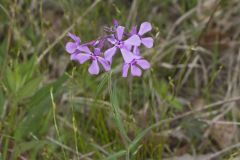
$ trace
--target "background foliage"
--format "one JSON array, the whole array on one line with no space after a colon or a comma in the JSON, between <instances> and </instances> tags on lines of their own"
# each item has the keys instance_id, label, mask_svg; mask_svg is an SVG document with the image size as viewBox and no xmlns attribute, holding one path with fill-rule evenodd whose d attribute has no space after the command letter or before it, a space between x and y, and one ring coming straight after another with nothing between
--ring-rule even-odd
<instances>
[{"instance_id":1,"label":"background foliage","mask_svg":"<svg viewBox=\"0 0 240 160\"><path fill-rule=\"evenodd\" d=\"M240 4L238 0L147 0L67 0L1 0L0 7L0 159L87 159L167 159L238 159L240 155L239 129L240 111L240 71L239 28ZM87 73L88 64L80 65L69 60L69 56L64 49L64 45L69 39L65 34L70 31L80 36L82 41L87 41L104 34L104 26L110 26L113 18L118 19L122 25L130 26L146 21L152 22L153 30L151 34L155 41L153 49L144 50L142 54L151 62L152 68L140 78L121 78L121 66L114 63L111 72L103 73L98 76L92 76Z\"/></svg>"}]
</instances>

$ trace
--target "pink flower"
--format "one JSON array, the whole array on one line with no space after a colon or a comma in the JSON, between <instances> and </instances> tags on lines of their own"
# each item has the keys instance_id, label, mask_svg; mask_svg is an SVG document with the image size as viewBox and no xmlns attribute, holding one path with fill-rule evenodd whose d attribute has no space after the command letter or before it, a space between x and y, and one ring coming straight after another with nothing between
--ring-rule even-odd
<instances>
[{"instance_id":1,"label":"pink flower","mask_svg":"<svg viewBox=\"0 0 240 160\"><path fill-rule=\"evenodd\" d=\"M71 60L75 60L75 56L81 51L85 51L87 48L88 50L87 46L82 45L80 44L81 42L80 38L75 35L71 33L68 33L68 36L75 42L68 42L65 47L66 51L71 55Z\"/></svg>"},{"instance_id":2,"label":"pink flower","mask_svg":"<svg viewBox=\"0 0 240 160\"><path fill-rule=\"evenodd\" d=\"M125 27L121 26L118 26L116 30L116 34L114 37L114 35L110 38L108 38L108 40L111 44L115 45L114 46L106 50L104 54L106 60L108 60L111 64L112 60L112 58L116 53L118 48L119 50L120 48L121 53L123 57L124 61L126 61L130 58L132 58L133 54L130 50L129 52L129 48L131 48L131 46L139 46L141 43L139 36L135 35L130 36L127 40L123 40L124 31Z\"/></svg>"},{"instance_id":3,"label":"pink flower","mask_svg":"<svg viewBox=\"0 0 240 160\"><path fill-rule=\"evenodd\" d=\"M88 71L90 74L95 75L99 74L100 69L99 66L98 62L100 62L100 63L103 67L105 71L109 71L110 70L110 66L109 62L100 56L101 52L99 48L94 48L94 52L92 52L88 49L90 48L85 48L85 52L81 52L76 55L74 59L79 61L80 64L82 64L87 61L90 60L92 61L91 65L89 66Z\"/></svg>"},{"instance_id":4,"label":"pink flower","mask_svg":"<svg viewBox=\"0 0 240 160\"><path fill-rule=\"evenodd\" d=\"M88 69L89 73L93 75L98 75L100 71L99 62L105 71L109 71L114 55L118 52L119 50L121 54L124 61L122 73L122 77L127 77L129 68L131 69L131 76L141 76L143 70L149 69L150 65L148 61L144 59L140 55L140 46L142 43L145 47L149 48L153 47L153 37L144 37L144 34L150 31L153 28L149 22L145 22L141 24L138 33L137 31L137 27L133 27L132 31L130 33L125 30L125 27L119 25L118 21L114 19L113 23L113 27L105 27L105 31L109 34L103 36L95 40L82 44L80 38L75 35L69 32L68 35L73 41L67 43L65 47L66 51L70 54L71 60L78 61L81 65L90 59L91 63ZM100 51L103 49L106 49L105 52Z\"/></svg>"},{"instance_id":5,"label":"pink flower","mask_svg":"<svg viewBox=\"0 0 240 160\"><path fill-rule=\"evenodd\" d=\"M140 26L140 28L137 34L137 26L136 28L136 26L132 28L131 34L134 35L136 34L140 37L141 42L144 46L148 48L152 48L153 46L153 38L151 37L145 37L144 39L143 35L148 32L152 30L152 27L150 23L148 22L143 22Z\"/></svg>"},{"instance_id":6,"label":"pink flower","mask_svg":"<svg viewBox=\"0 0 240 160\"><path fill-rule=\"evenodd\" d=\"M123 77L127 77L129 68L131 69L131 75L133 76L137 76L137 77L141 76L142 72L141 69L145 70L150 68L150 63L146 60L141 57L137 57L133 59L129 62L125 62L123 65L122 70L122 75Z\"/></svg>"}]
</instances>

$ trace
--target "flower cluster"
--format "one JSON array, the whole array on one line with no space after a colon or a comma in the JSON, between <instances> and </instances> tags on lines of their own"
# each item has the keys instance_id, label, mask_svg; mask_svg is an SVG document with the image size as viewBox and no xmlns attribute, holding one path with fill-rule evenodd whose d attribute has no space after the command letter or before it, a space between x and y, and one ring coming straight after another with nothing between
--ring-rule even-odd
<instances>
[{"instance_id":1,"label":"flower cluster","mask_svg":"<svg viewBox=\"0 0 240 160\"><path fill-rule=\"evenodd\" d=\"M139 30L135 25L130 32L127 32L123 26L120 26L116 20L113 21L113 26L109 28L105 28L107 35L104 36L90 42L85 43L81 43L80 38L73 34L69 33L68 32L68 36L74 41L66 43L66 51L70 54L71 60L77 61L81 64L87 61L92 61L88 69L89 74L98 75L100 71L99 64L100 63L102 67L105 71L109 71L114 57L117 53L121 53L122 57L124 61L122 69L122 76L126 78L130 67L132 77L133 76L141 76L142 72L141 69L145 70L150 68L150 63L141 56L139 47L142 45L150 49L153 45L153 38L144 36L147 32L151 31L152 27L149 22L144 22L140 25Z\"/></svg>"}]
</instances>

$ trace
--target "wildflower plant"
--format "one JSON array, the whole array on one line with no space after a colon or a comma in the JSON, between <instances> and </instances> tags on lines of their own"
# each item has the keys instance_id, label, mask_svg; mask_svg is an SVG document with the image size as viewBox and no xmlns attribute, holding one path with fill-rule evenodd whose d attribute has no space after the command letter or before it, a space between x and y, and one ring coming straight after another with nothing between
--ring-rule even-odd
<instances>
[{"instance_id":1,"label":"wildflower plant","mask_svg":"<svg viewBox=\"0 0 240 160\"><path fill-rule=\"evenodd\" d=\"M138 77L142 75L142 70L146 70L150 68L150 64L142 55L141 57L140 48L142 45L148 48L152 48L154 42L152 37L147 37L143 36L153 28L149 22L143 22L140 26L137 32L138 27L134 26L130 32L127 31L124 26L119 25L118 21L113 20L113 26L109 28L105 28L106 35L103 36L95 40L86 43L82 43L79 37L69 32L68 35L73 41L67 43L65 47L66 51L70 54L70 59L79 62L81 65L87 61L92 61L88 69L88 72L93 75L98 75L100 71L99 63L105 71L109 71L111 69L111 65L116 54L120 53L123 59L122 76L127 77L130 68L131 75L134 76L138 76Z\"/></svg>"}]
</instances>

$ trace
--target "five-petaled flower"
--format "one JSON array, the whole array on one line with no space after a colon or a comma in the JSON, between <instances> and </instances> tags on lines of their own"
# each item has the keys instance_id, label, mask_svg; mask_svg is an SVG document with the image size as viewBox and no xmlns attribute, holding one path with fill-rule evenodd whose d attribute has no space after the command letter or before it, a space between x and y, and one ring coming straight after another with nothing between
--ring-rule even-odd
<instances>
[{"instance_id":1,"label":"five-petaled flower","mask_svg":"<svg viewBox=\"0 0 240 160\"><path fill-rule=\"evenodd\" d=\"M140 68L143 68L141 69L145 70L150 68L150 63L146 60L139 56L134 56L136 57L131 60L132 61L126 62L124 63L122 69L122 75L123 77L127 77L129 68L131 69L131 75L134 76L141 76L142 72Z\"/></svg>"},{"instance_id":2,"label":"five-petaled flower","mask_svg":"<svg viewBox=\"0 0 240 160\"><path fill-rule=\"evenodd\" d=\"M152 30L152 27L150 23L148 22L143 22L140 26L140 28L138 32L137 31L137 27L135 26L132 28L131 35L136 35L136 33L139 37L141 41L141 45L142 43L145 47L149 48L152 48L153 46L153 41L154 41L152 37L143 37L145 33L146 33ZM136 45L133 49L135 54L139 55L140 53L138 45L137 47Z\"/></svg>"},{"instance_id":3,"label":"five-petaled flower","mask_svg":"<svg viewBox=\"0 0 240 160\"><path fill-rule=\"evenodd\" d=\"M66 51L71 55L71 59L70 57L71 60L75 60L76 55L81 51L83 51L87 49L87 47L83 45L80 44L81 42L80 38L77 36L71 33L68 33L68 36L75 42L68 42L65 47Z\"/></svg>"},{"instance_id":4,"label":"five-petaled flower","mask_svg":"<svg viewBox=\"0 0 240 160\"><path fill-rule=\"evenodd\" d=\"M88 69L89 73L95 75L99 74L100 69L98 63L99 61L100 63L103 67L105 71L109 71L110 70L110 66L109 62L100 56L101 52L99 48L94 48L94 50L92 53L88 47L87 47L83 50L85 51L82 51L75 56L74 59L79 61L80 64L82 64L87 61L89 60L93 61L92 62Z\"/></svg>"},{"instance_id":5,"label":"five-petaled flower","mask_svg":"<svg viewBox=\"0 0 240 160\"><path fill-rule=\"evenodd\" d=\"M81 41L80 38L73 34L69 33L68 32L68 36L75 42L69 42L65 45L67 46L65 47L67 52L71 54L76 53L77 50L80 45Z\"/></svg>"},{"instance_id":6,"label":"five-petaled flower","mask_svg":"<svg viewBox=\"0 0 240 160\"><path fill-rule=\"evenodd\" d=\"M141 42L144 46L148 48L152 48L153 46L153 38L151 37L145 37L144 39L143 35L148 32L152 30L152 27L150 23L148 22L143 22L140 26L140 28L138 32L137 33L137 29L136 25L135 28L134 26L131 32L132 35L136 35L137 34L140 38Z\"/></svg>"},{"instance_id":7,"label":"five-petaled flower","mask_svg":"<svg viewBox=\"0 0 240 160\"><path fill-rule=\"evenodd\" d=\"M112 58L116 53L118 48L121 51L124 61L129 60L127 59L132 58L132 52L130 50L131 46L140 46L141 42L141 41L138 35L133 35L126 40L123 40L124 31L125 27L121 26L118 26L116 30L116 35L112 35L112 37L107 39L109 42L115 46L112 47L105 51L104 56L105 54L105 59L112 63Z\"/></svg>"}]
</instances>

